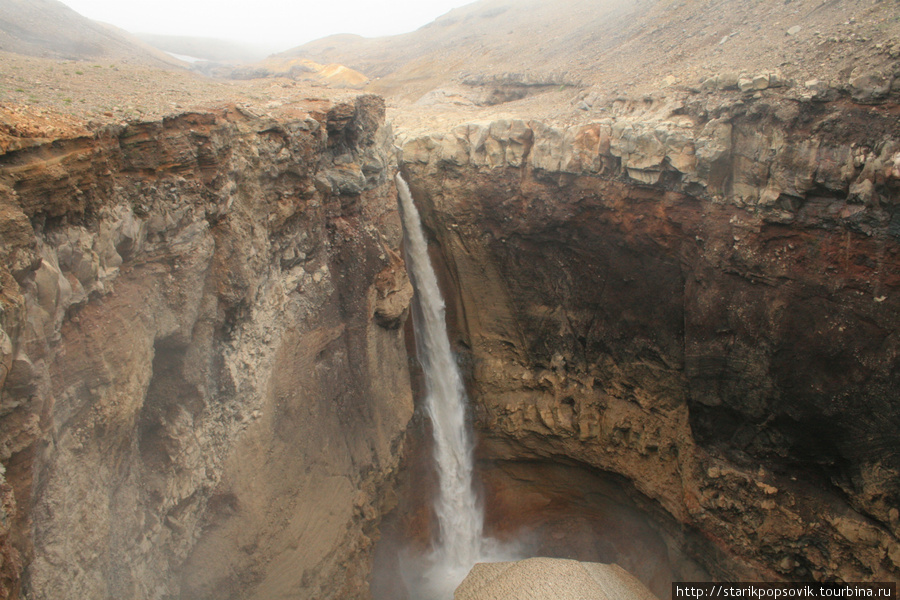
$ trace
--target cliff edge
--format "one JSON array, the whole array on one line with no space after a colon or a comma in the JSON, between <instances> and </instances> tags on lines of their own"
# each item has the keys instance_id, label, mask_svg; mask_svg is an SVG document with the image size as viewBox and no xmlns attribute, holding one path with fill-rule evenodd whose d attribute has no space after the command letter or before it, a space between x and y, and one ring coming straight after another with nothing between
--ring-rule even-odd
<instances>
[{"instance_id":1,"label":"cliff edge","mask_svg":"<svg viewBox=\"0 0 900 600\"><path fill-rule=\"evenodd\" d=\"M0 279L0 412L0 457L4 465L3 597L16 597L24 575L30 598L285 598L304 593L364 597L373 531L384 508L412 402L401 328L412 292L398 251L401 231L387 167L389 135L381 99L363 95L341 103L311 103L314 115L275 118L235 107L175 114L159 120L99 126L70 138L26 138L12 129L0 161Z\"/></svg>"}]
</instances>

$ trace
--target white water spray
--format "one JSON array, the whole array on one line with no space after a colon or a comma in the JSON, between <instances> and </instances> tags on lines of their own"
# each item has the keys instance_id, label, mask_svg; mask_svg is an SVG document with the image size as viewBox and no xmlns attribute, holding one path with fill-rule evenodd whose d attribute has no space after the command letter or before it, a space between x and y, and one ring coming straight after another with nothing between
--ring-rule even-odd
<instances>
[{"instance_id":1,"label":"white water spray","mask_svg":"<svg viewBox=\"0 0 900 600\"><path fill-rule=\"evenodd\" d=\"M415 600L451 600L454 590L475 563L495 553L487 549L495 543L483 537L483 513L473 489L473 446L465 417L466 397L461 377L446 333L445 308L435 273L431 265L419 216L406 183L398 172L396 178L406 239L406 253L417 298L414 314L415 334L418 357L424 372L427 396L425 405L432 424L434 440L434 456L439 478L439 492L434 506L439 526L439 538L424 567L411 566L417 572L413 581L407 581Z\"/></svg>"}]
</instances>

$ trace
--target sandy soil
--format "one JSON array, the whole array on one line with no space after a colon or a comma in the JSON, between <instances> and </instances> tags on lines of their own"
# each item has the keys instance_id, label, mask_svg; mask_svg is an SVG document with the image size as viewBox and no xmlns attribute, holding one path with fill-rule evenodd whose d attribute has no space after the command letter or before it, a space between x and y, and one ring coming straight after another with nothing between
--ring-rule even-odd
<instances>
[{"instance_id":1,"label":"sandy soil","mask_svg":"<svg viewBox=\"0 0 900 600\"><path fill-rule=\"evenodd\" d=\"M332 100L346 98L357 93L280 79L233 81L211 79L183 70L171 70L109 62L63 60L29 57L0 51L0 138L54 138L84 135L105 125L154 120L191 110L236 105L255 114L267 114L301 118L306 115L328 109Z\"/></svg>"}]
</instances>

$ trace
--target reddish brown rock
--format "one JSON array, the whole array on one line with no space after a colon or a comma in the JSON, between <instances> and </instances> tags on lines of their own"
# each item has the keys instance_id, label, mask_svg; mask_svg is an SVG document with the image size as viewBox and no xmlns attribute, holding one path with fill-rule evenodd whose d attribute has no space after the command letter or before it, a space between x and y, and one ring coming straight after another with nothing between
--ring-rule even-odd
<instances>
[{"instance_id":1,"label":"reddish brown rock","mask_svg":"<svg viewBox=\"0 0 900 600\"><path fill-rule=\"evenodd\" d=\"M900 571L891 554L900 533L889 509L900 502L900 458L897 447L900 304L900 251L897 228L900 187L891 173L899 130L891 112L833 105L759 102L732 106L670 105L650 114L620 106L598 123L565 127L531 122L523 162L509 159L511 122L460 126L448 131L403 135L405 167L446 273L454 336L470 381L484 459L572 463L623 477L637 503L647 508L658 528L712 576L723 579L791 579L894 580ZM870 182L864 199L852 192L858 181Z\"/></svg>"},{"instance_id":2,"label":"reddish brown rock","mask_svg":"<svg viewBox=\"0 0 900 600\"><path fill-rule=\"evenodd\" d=\"M334 118L271 118L232 108L175 115L156 121L109 127L76 137L8 144L0 159L0 385L0 458L7 469L0 490L4 517L0 531L0 586L4 597L17 598L24 577L28 598L268 598L304 595L366 597L372 538L383 511L412 405L401 325L410 296L399 251L400 231L393 188L385 170L387 141L382 100L364 96L333 107ZM347 168L359 173L353 187L320 188L317 180L335 180Z\"/></svg>"}]
</instances>

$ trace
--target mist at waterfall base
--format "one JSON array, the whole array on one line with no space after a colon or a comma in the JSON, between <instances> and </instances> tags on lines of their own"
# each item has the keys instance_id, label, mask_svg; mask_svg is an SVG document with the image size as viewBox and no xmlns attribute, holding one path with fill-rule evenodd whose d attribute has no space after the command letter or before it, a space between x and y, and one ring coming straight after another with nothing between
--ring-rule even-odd
<instances>
[{"instance_id":1,"label":"mist at waterfall base","mask_svg":"<svg viewBox=\"0 0 900 600\"><path fill-rule=\"evenodd\" d=\"M428 254L427 245L419 216L407 184L398 172L396 178L404 229L407 264L415 291L413 314L417 356L423 370L426 390L425 408L432 424L435 466L439 484L434 506L439 532L431 551L423 555L410 551L404 552L400 559L401 573L412 600L451 600L455 589L476 562L488 562L519 559L514 545L500 543L483 535L484 513L473 488L474 468L472 435L466 420L466 396L461 376L454 357L446 330L444 302Z\"/></svg>"}]
</instances>

